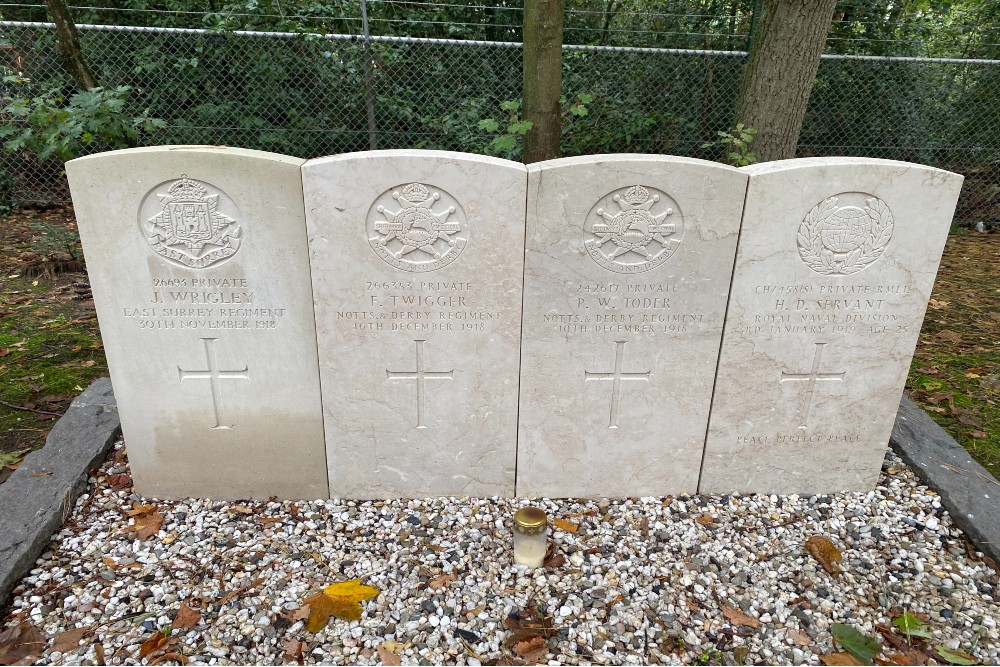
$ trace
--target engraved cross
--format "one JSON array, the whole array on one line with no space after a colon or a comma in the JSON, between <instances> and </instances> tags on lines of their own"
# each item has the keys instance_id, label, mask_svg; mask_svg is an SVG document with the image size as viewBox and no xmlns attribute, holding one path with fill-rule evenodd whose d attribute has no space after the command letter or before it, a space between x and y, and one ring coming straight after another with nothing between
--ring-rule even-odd
<instances>
[{"instance_id":1,"label":"engraved cross","mask_svg":"<svg viewBox=\"0 0 1000 667\"><path fill-rule=\"evenodd\" d=\"M446 380L453 380L454 370L435 372L424 370L423 349L424 340L415 340L416 350L416 369L412 371L394 371L386 370L387 380L416 380L417 400L417 429L427 428L424 422L424 412L425 394L424 381L429 379Z\"/></svg>"},{"instance_id":2,"label":"engraved cross","mask_svg":"<svg viewBox=\"0 0 1000 667\"><path fill-rule=\"evenodd\" d=\"M806 397L805 413L801 427L807 427L817 381L843 381L847 372L818 373L820 367L823 350L827 343L816 343L812 368L809 373L794 374L783 371L779 382L794 381L806 381L808 385Z\"/></svg>"},{"instance_id":3,"label":"engraved cross","mask_svg":"<svg viewBox=\"0 0 1000 667\"><path fill-rule=\"evenodd\" d=\"M215 421L214 429L230 429L234 426L224 424L224 410L220 382L224 380L249 380L248 366L240 370L218 370L214 345L216 338L201 338L204 344L208 368L204 370L184 370L178 365L179 380L182 382L189 379L210 379Z\"/></svg>"},{"instance_id":4,"label":"engraved cross","mask_svg":"<svg viewBox=\"0 0 1000 667\"><path fill-rule=\"evenodd\" d=\"M593 372L585 371L585 381L594 380L613 380L609 422L609 428L618 428L618 421L622 380L629 380L648 381L652 371L638 372L623 372L623 365L624 349L627 341L617 341L614 372Z\"/></svg>"}]
</instances>

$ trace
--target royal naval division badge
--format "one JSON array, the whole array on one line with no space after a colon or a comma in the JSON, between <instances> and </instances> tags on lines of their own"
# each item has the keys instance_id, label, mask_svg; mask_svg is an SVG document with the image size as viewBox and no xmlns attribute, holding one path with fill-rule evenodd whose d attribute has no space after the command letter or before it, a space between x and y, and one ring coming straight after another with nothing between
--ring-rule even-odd
<instances>
[{"instance_id":1,"label":"royal naval division badge","mask_svg":"<svg viewBox=\"0 0 1000 667\"><path fill-rule=\"evenodd\" d=\"M877 260L883 253L891 238L893 230L893 217L886 203L873 195L862 193L841 193L824 200L811 209L800 224L797 235L798 252L803 262L812 270L823 275L847 275L859 272Z\"/></svg>"}]
</instances>

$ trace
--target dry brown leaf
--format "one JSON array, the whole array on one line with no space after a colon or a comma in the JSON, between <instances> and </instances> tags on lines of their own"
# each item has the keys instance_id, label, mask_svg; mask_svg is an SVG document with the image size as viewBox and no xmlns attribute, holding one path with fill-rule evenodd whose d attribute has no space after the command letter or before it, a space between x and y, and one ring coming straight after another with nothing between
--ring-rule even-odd
<instances>
[{"instance_id":1,"label":"dry brown leaf","mask_svg":"<svg viewBox=\"0 0 1000 667\"><path fill-rule=\"evenodd\" d=\"M485 605L466 610L462 610L461 615L468 617L470 616L474 617L485 611L486 607Z\"/></svg>"},{"instance_id":2,"label":"dry brown leaf","mask_svg":"<svg viewBox=\"0 0 1000 667\"><path fill-rule=\"evenodd\" d=\"M328 585L320 592L308 597L303 603L309 607L309 616L305 626L309 632L316 633L323 629L331 616L344 620L360 620L363 610L360 603L377 595L381 592L376 588L362 584L360 578Z\"/></svg>"},{"instance_id":3,"label":"dry brown leaf","mask_svg":"<svg viewBox=\"0 0 1000 667\"><path fill-rule=\"evenodd\" d=\"M45 639L39 630L30 623L25 621L16 626L0 632L0 665L31 664L44 653Z\"/></svg>"},{"instance_id":4,"label":"dry brown leaf","mask_svg":"<svg viewBox=\"0 0 1000 667\"><path fill-rule=\"evenodd\" d=\"M95 642L93 645L95 651L96 665L106 665L107 663L104 649L103 644L99 642Z\"/></svg>"},{"instance_id":5,"label":"dry brown leaf","mask_svg":"<svg viewBox=\"0 0 1000 667\"><path fill-rule=\"evenodd\" d=\"M253 514L254 510L251 508L244 505L236 505L228 507L229 511L233 513L248 514Z\"/></svg>"},{"instance_id":6,"label":"dry brown leaf","mask_svg":"<svg viewBox=\"0 0 1000 667\"><path fill-rule=\"evenodd\" d=\"M791 641L799 646L805 647L813 645L812 639L805 633L799 630L792 628L786 628L786 635Z\"/></svg>"},{"instance_id":7,"label":"dry brown leaf","mask_svg":"<svg viewBox=\"0 0 1000 667\"><path fill-rule=\"evenodd\" d=\"M442 574L437 576L428 582L428 587L434 590L442 590L448 587L450 583L456 579L456 576L452 574Z\"/></svg>"},{"instance_id":8,"label":"dry brown leaf","mask_svg":"<svg viewBox=\"0 0 1000 667\"><path fill-rule=\"evenodd\" d=\"M136 518L135 529L136 535L139 540L144 541L150 538L158 533L164 520L163 515L158 512L153 513Z\"/></svg>"},{"instance_id":9,"label":"dry brown leaf","mask_svg":"<svg viewBox=\"0 0 1000 667\"><path fill-rule=\"evenodd\" d=\"M957 344L962 342L962 334L951 330L943 330L937 334L937 338L947 342Z\"/></svg>"},{"instance_id":10,"label":"dry brown leaf","mask_svg":"<svg viewBox=\"0 0 1000 667\"><path fill-rule=\"evenodd\" d=\"M695 521L699 524L706 526L715 524L714 519L710 514L705 513L696 518Z\"/></svg>"},{"instance_id":11,"label":"dry brown leaf","mask_svg":"<svg viewBox=\"0 0 1000 667\"><path fill-rule=\"evenodd\" d=\"M565 532L573 534L577 534L579 531L579 524L560 518L556 518L552 521L556 527Z\"/></svg>"},{"instance_id":12,"label":"dry brown leaf","mask_svg":"<svg viewBox=\"0 0 1000 667\"><path fill-rule=\"evenodd\" d=\"M186 604L182 602L172 624L172 628L176 630L188 630L193 628L202 620L202 615L197 611L193 609Z\"/></svg>"},{"instance_id":13,"label":"dry brown leaf","mask_svg":"<svg viewBox=\"0 0 1000 667\"><path fill-rule=\"evenodd\" d=\"M132 516L133 517L149 513L155 510L157 508L153 505L134 504L132 509L127 512L128 516Z\"/></svg>"},{"instance_id":14,"label":"dry brown leaf","mask_svg":"<svg viewBox=\"0 0 1000 667\"><path fill-rule=\"evenodd\" d=\"M178 662L182 665L186 665L190 662L183 654L175 652L168 652L170 653L165 653L153 659L148 662L149 665L157 665L163 662L170 660Z\"/></svg>"},{"instance_id":15,"label":"dry brown leaf","mask_svg":"<svg viewBox=\"0 0 1000 667\"><path fill-rule=\"evenodd\" d=\"M377 647L377 651L379 658L385 666L401 666L401 660L400 656L390 650L383 644Z\"/></svg>"},{"instance_id":16,"label":"dry brown leaf","mask_svg":"<svg viewBox=\"0 0 1000 667\"><path fill-rule=\"evenodd\" d=\"M827 538L822 536L811 536L805 541L805 546L808 551L821 565L828 573L835 576L843 572L835 562L842 560L842 554L838 548Z\"/></svg>"},{"instance_id":17,"label":"dry brown leaf","mask_svg":"<svg viewBox=\"0 0 1000 667\"><path fill-rule=\"evenodd\" d=\"M290 661L294 661L301 665L304 661L303 657L307 647L305 642L295 639L289 639L283 644L284 652L284 659Z\"/></svg>"},{"instance_id":18,"label":"dry brown leaf","mask_svg":"<svg viewBox=\"0 0 1000 667\"><path fill-rule=\"evenodd\" d=\"M260 517L259 520L262 524L278 523L285 520L288 517Z\"/></svg>"},{"instance_id":19,"label":"dry brown leaf","mask_svg":"<svg viewBox=\"0 0 1000 667\"><path fill-rule=\"evenodd\" d=\"M860 666L865 664L860 661L851 654L847 652L837 652L820 655L819 658L825 665L832 666Z\"/></svg>"},{"instance_id":20,"label":"dry brown leaf","mask_svg":"<svg viewBox=\"0 0 1000 667\"><path fill-rule=\"evenodd\" d=\"M232 599L244 594L254 588L258 586L266 580L262 577L256 578L247 586L231 591L222 597L219 601L219 605L224 605Z\"/></svg>"},{"instance_id":21,"label":"dry brown leaf","mask_svg":"<svg viewBox=\"0 0 1000 667\"><path fill-rule=\"evenodd\" d=\"M166 636L162 632L158 630L141 645L139 654L142 659L155 652L168 647L171 637Z\"/></svg>"},{"instance_id":22,"label":"dry brown leaf","mask_svg":"<svg viewBox=\"0 0 1000 667\"><path fill-rule=\"evenodd\" d=\"M55 637L52 645L49 651L64 653L78 648L81 640L94 629L91 627L84 627L58 633Z\"/></svg>"},{"instance_id":23,"label":"dry brown leaf","mask_svg":"<svg viewBox=\"0 0 1000 667\"><path fill-rule=\"evenodd\" d=\"M554 543L550 543L547 548L546 553L543 559L543 567L550 569L555 569L565 565L567 561L566 557L562 554L556 552L556 546Z\"/></svg>"},{"instance_id":24,"label":"dry brown leaf","mask_svg":"<svg viewBox=\"0 0 1000 667\"><path fill-rule=\"evenodd\" d=\"M523 658L530 664L537 664L541 663L548 649L545 639L540 636L535 636L514 645L513 650L516 654Z\"/></svg>"},{"instance_id":25,"label":"dry brown leaf","mask_svg":"<svg viewBox=\"0 0 1000 667\"><path fill-rule=\"evenodd\" d=\"M985 439L989 437L989 435L987 432L979 430L974 430L970 432L970 436L975 439Z\"/></svg>"},{"instance_id":26,"label":"dry brown leaf","mask_svg":"<svg viewBox=\"0 0 1000 667\"><path fill-rule=\"evenodd\" d=\"M738 609L725 604L721 605L724 616L735 626L746 626L754 628L759 628L761 624L759 620L748 615Z\"/></svg>"}]
</instances>

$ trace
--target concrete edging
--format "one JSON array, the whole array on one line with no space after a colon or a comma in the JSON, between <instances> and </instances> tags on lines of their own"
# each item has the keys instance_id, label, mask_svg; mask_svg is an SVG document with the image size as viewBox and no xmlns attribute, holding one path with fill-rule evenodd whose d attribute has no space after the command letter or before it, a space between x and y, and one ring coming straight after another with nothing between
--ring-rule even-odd
<instances>
[{"instance_id":1,"label":"concrete edging","mask_svg":"<svg viewBox=\"0 0 1000 667\"><path fill-rule=\"evenodd\" d=\"M104 460L120 433L120 423L110 378L100 378L75 399L50 432L43 448L29 454L10 478L0 486L0 608L7 604L11 593L21 579L33 566L48 544L53 533L57 531L71 512L77 499L86 487L88 471Z\"/></svg>"},{"instance_id":2,"label":"concrete edging","mask_svg":"<svg viewBox=\"0 0 1000 667\"><path fill-rule=\"evenodd\" d=\"M941 495L943 506L976 547L996 563L1000 563L1000 483L984 468L972 459L970 454L911 400L902 396L890 440L890 444L907 464L912 467L923 481Z\"/></svg>"}]
</instances>

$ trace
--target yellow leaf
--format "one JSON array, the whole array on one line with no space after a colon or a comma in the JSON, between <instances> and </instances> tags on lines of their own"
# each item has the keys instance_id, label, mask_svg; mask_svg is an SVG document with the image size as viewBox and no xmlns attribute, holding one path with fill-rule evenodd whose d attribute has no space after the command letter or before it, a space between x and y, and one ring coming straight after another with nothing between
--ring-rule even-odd
<instances>
[{"instance_id":1,"label":"yellow leaf","mask_svg":"<svg viewBox=\"0 0 1000 667\"><path fill-rule=\"evenodd\" d=\"M573 534L577 534L579 530L579 525L573 522L559 518L555 518L554 523L556 527L565 532Z\"/></svg>"},{"instance_id":2,"label":"yellow leaf","mask_svg":"<svg viewBox=\"0 0 1000 667\"><path fill-rule=\"evenodd\" d=\"M317 633L325 627L331 616L344 620L360 620L363 611L360 603L377 595L381 592L376 588L362 584L360 579L356 579L329 585L321 592L308 597L304 602L304 607L309 607L309 614L305 629L312 633Z\"/></svg>"}]
</instances>

